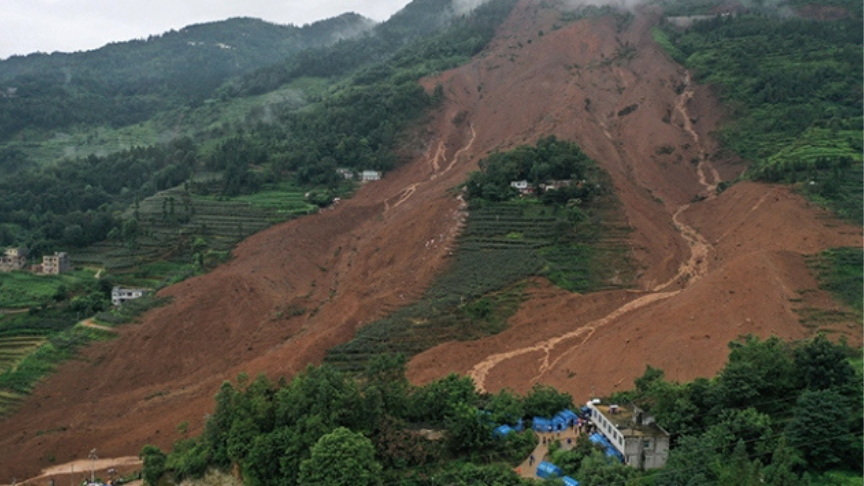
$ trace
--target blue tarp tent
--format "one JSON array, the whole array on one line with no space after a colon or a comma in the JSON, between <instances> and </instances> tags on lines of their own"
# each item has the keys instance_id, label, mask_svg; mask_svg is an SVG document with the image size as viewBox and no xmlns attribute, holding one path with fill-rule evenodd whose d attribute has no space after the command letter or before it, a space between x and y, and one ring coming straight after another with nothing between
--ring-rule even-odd
<instances>
[{"instance_id":1,"label":"blue tarp tent","mask_svg":"<svg viewBox=\"0 0 864 486\"><path fill-rule=\"evenodd\" d=\"M576 422L579 417L576 413L568 409L564 409L557 415L567 421L568 425Z\"/></svg>"},{"instance_id":2,"label":"blue tarp tent","mask_svg":"<svg viewBox=\"0 0 864 486\"><path fill-rule=\"evenodd\" d=\"M549 432L553 430L553 425L551 420L546 418L540 417L534 417L532 421L532 426L533 430L540 432Z\"/></svg>"},{"instance_id":3,"label":"blue tarp tent","mask_svg":"<svg viewBox=\"0 0 864 486\"><path fill-rule=\"evenodd\" d=\"M524 423L522 418L519 418L517 424L511 427L517 432L522 432L524 429Z\"/></svg>"},{"instance_id":4,"label":"blue tarp tent","mask_svg":"<svg viewBox=\"0 0 864 486\"><path fill-rule=\"evenodd\" d=\"M515 432L515 430L508 425L501 425L503 426L496 427L493 432L493 436L496 437L503 437L510 433Z\"/></svg>"},{"instance_id":5,"label":"blue tarp tent","mask_svg":"<svg viewBox=\"0 0 864 486\"><path fill-rule=\"evenodd\" d=\"M597 432L591 434L589 438L592 443L599 444L604 447L606 456L612 456L616 457L618 460L623 462L623 457L612 445L605 436Z\"/></svg>"},{"instance_id":6,"label":"blue tarp tent","mask_svg":"<svg viewBox=\"0 0 864 486\"><path fill-rule=\"evenodd\" d=\"M579 482L576 480L568 476L565 476L562 478L565 485L566 486L578 486Z\"/></svg>"},{"instance_id":7,"label":"blue tarp tent","mask_svg":"<svg viewBox=\"0 0 864 486\"><path fill-rule=\"evenodd\" d=\"M559 431L563 430L569 427L577 421L578 416L573 412L568 409L565 409L560 412L552 419L553 425L554 430Z\"/></svg>"},{"instance_id":8,"label":"blue tarp tent","mask_svg":"<svg viewBox=\"0 0 864 486\"><path fill-rule=\"evenodd\" d=\"M536 475L541 478L547 479L560 477L563 475L563 471L557 466L551 463L543 461L538 464Z\"/></svg>"}]
</instances>

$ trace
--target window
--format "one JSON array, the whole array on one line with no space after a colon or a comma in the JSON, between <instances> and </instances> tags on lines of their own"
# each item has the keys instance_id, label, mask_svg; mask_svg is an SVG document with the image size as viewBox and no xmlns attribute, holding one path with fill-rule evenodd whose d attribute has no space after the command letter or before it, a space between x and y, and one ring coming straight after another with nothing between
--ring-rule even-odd
<instances>
[{"instance_id":1,"label":"window","mask_svg":"<svg viewBox=\"0 0 864 486\"><path fill-rule=\"evenodd\" d=\"M651 443L650 439L643 442L643 448L646 449L646 450L651 448Z\"/></svg>"}]
</instances>

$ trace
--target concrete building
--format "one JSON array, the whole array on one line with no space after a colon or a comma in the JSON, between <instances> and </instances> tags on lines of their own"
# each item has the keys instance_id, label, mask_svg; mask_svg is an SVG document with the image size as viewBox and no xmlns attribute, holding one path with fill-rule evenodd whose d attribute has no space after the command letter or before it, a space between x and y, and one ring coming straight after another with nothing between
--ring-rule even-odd
<instances>
[{"instance_id":1,"label":"concrete building","mask_svg":"<svg viewBox=\"0 0 864 486\"><path fill-rule=\"evenodd\" d=\"M126 288L119 286L114 286L112 289L112 305L119 306L130 300L134 300L146 296L148 292L147 289L133 288Z\"/></svg>"},{"instance_id":2,"label":"concrete building","mask_svg":"<svg viewBox=\"0 0 864 486\"><path fill-rule=\"evenodd\" d=\"M51 275L58 275L72 270L72 267L70 263L68 254L65 252L56 252L52 255L43 256L43 260L40 273Z\"/></svg>"},{"instance_id":3,"label":"concrete building","mask_svg":"<svg viewBox=\"0 0 864 486\"><path fill-rule=\"evenodd\" d=\"M5 272L21 270L25 269L27 264L27 248L9 248L5 250L4 255L0 256L0 272Z\"/></svg>"},{"instance_id":4,"label":"concrete building","mask_svg":"<svg viewBox=\"0 0 864 486\"><path fill-rule=\"evenodd\" d=\"M355 173L351 169L345 168L337 168L336 170L337 174L338 174L346 180L354 180L355 178Z\"/></svg>"},{"instance_id":5,"label":"concrete building","mask_svg":"<svg viewBox=\"0 0 864 486\"><path fill-rule=\"evenodd\" d=\"M381 179L382 175L380 171L369 170L365 170L361 172L361 182L377 181Z\"/></svg>"},{"instance_id":6,"label":"concrete building","mask_svg":"<svg viewBox=\"0 0 864 486\"><path fill-rule=\"evenodd\" d=\"M527 180L523 180L519 181L511 181L509 185L519 191L519 193L523 195L533 193L533 191Z\"/></svg>"},{"instance_id":7,"label":"concrete building","mask_svg":"<svg viewBox=\"0 0 864 486\"><path fill-rule=\"evenodd\" d=\"M600 433L604 435L615 449L623 456L625 464L642 469L652 469L664 467L668 457L670 437L668 433L656 424L653 417L635 406L604 405L590 400L586 405L590 412L590 419Z\"/></svg>"}]
</instances>

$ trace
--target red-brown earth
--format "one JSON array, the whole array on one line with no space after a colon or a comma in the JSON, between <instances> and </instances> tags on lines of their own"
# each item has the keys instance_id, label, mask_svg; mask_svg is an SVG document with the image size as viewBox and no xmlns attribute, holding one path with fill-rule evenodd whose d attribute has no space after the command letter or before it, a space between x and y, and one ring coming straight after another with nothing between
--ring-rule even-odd
<instances>
[{"instance_id":1,"label":"red-brown earth","mask_svg":"<svg viewBox=\"0 0 864 486\"><path fill-rule=\"evenodd\" d=\"M488 152L533 142L550 134L575 141L610 173L631 229L630 244L639 275L634 289L579 295L557 289L541 278L534 280L527 299L503 333L476 341L445 343L417 356L409 364L409 378L422 384L451 372L470 373L481 388L492 391L508 387L522 392L538 382L551 384L581 400L627 388L648 364L665 369L669 378L680 380L713 375L726 361L728 342L745 333L796 339L812 335L816 327L801 324L797 308L838 306L819 290L803 258L832 246L860 244L861 230L836 221L785 187L740 182L715 198L713 186L742 172L744 163L721 157L711 134L723 113L709 89L691 84L687 73L652 42L650 28L659 20L655 12L643 11L624 24L611 17L564 23L558 11L522 0L487 49L467 65L423 82L428 89L442 83L448 100L415 135L412 161L329 210L271 228L239 244L232 261L209 273L163 290L172 303L148 313L140 323L121 327L118 339L91 347L38 386L18 413L0 422L0 482L37 475L43 467L83 458L96 446L100 457L135 456L146 442L166 448L178 438L177 425L188 420L190 434L199 433L220 384L242 372L290 377L310 363L320 363L327 349L350 339L357 328L417 299L445 264L465 212L452 191ZM831 324L831 329L861 344L860 327L851 321ZM307 308L305 316L290 316L291 305ZM708 199L690 204L697 195Z\"/></svg>"}]
</instances>

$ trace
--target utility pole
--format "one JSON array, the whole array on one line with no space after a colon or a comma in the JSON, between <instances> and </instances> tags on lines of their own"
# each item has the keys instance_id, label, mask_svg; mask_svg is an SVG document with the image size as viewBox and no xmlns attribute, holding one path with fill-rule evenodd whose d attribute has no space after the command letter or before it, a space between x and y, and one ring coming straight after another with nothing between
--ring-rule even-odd
<instances>
[{"instance_id":1,"label":"utility pole","mask_svg":"<svg viewBox=\"0 0 864 486\"><path fill-rule=\"evenodd\" d=\"M96 454L96 450L95 448L90 451L90 452L89 456L88 456L91 461L91 483L95 483L95 460L98 458Z\"/></svg>"}]
</instances>

